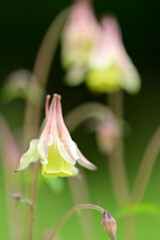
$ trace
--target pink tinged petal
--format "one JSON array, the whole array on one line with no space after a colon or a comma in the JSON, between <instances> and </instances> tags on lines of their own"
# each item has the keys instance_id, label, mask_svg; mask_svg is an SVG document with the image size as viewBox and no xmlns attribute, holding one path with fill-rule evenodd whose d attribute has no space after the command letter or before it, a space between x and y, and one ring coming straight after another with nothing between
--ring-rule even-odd
<instances>
[{"instance_id":1,"label":"pink tinged petal","mask_svg":"<svg viewBox=\"0 0 160 240\"><path fill-rule=\"evenodd\" d=\"M53 143L53 137L50 135L48 135L48 136L41 139L40 140L37 147L38 152L40 156L41 162L42 164L46 164L49 162L47 161L48 155L48 147L52 145Z\"/></svg>"},{"instance_id":2,"label":"pink tinged petal","mask_svg":"<svg viewBox=\"0 0 160 240\"><path fill-rule=\"evenodd\" d=\"M53 98L49 108L49 101L50 97L49 94L46 100L46 118L47 120L46 125L40 137L40 139L42 139L48 136L49 135L53 135L54 140L57 136L57 132L56 119L56 100L57 99Z\"/></svg>"},{"instance_id":3,"label":"pink tinged petal","mask_svg":"<svg viewBox=\"0 0 160 240\"><path fill-rule=\"evenodd\" d=\"M69 145L65 142L61 140L58 137L57 141L57 145L59 152L61 156L66 162L70 164L75 165L76 161L76 159L77 161L79 157L77 153L77 148L73 141L69 143L71 144Z\"/></svg>"},{"instance_id":4,"label":"pink tinged petal","mask_svg":"<svg viewBox=\"0 0 160 240\"><path fill-rule=\"evenodd\" d=\"M57 142L58 147L61 155L64 159L64 160L68 162L68 163L75 164L75 162L79 157L78 158L77 148L76 144L73 142L68 130L67 129L64 122L62 114L61 102L59 101L61 100L60 96L56 95L58 103L57 104L57 123L59 136L59 140ZM71 160L72 158L72 162Z\"/></svg>"},{"instance_id":5,"label":"pink tinged petal","mask_svg":"<svg viewBox=\"0 0 160 240\"><path fill-rule=\"evenodd\" d=\"M35 139L31 141L30 144L29 148L27 152L23 154L20 160L20 163L18 169L15 171L19 171L23 170L28 167L30 163L33 163L39 160L39 154L37 150L37 146L39 141L38 139Z\"/></svg>"},{"instance_id":6,"label":"pink tinged petal","mask_svg":"<svg viewBox=\"0 0 160 240\"><path fill-rule=\"evenodd\" d=\"M80 165L90 170L96 170L97 168L95 165L88 161L80 151L78 148L78 152L79 158L77 161Z\"/></svg>"},{"instance_id":7,"label":"pink tinged petal","mask_svg":"<svg viewBox=\"0 0 160 240\"><path fill-rule=\"evenodd\" d=\"M49 105L50 95L47 95L46 100L45 110L47 121L49 117Z\"/></svg>"},{"instance_id":8,"label":"pink tinged petal","mask_svg":"<svg viewBox=\"0 0 160 240\"><path fill-rule=\"evenodd\" d=\"M56 94L55 93L51 103L50 108L51 115L50 118L51 123L50 128L50 133L53 137L53 142L56 143L56 139L58 138L58 133L57 118L57 97L61 97L60 96Z\"/></svg>"},{"instance_id":9,"label":"pink tinged petal","mask_svg":"<svg viewBox=\"0 0 160 240\"><path fill-rule=\"evenodd\" d=\"M123 83L123 87L131 93L135 93L139 90L140 86L140 77L138 72L132 61L128 55L123 44L122 39L120 28L118 23L115 18L111 17L106 17L102 19L102 25L107 34L106 35L106 41L108 41L108 49L110 46L110 50L113 54L115 59L117 59L117 62L125 74L125 78ZM112 48L112 52L111 50Z\"/></svg>"}]
</instances>

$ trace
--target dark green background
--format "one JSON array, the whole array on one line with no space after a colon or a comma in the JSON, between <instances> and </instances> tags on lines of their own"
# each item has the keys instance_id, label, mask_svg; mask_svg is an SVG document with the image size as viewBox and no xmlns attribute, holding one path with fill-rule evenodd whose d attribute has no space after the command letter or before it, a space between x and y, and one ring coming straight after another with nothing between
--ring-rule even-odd
<instances>
[{"instance_id":1,"label":"dark green background","mask_svg":"<svg viewBox=\"0 0 160 240\"><path fill-rule=\"evenodd\" d=\"M118 17L122 30L125 45L128 52L139 71L142 79L142 89L138 95L132 96L125 94L125 118L129 123L131 127L131 133L126 137L125 141L126 145L125 158L130 186L132 186L142 156L147 143L158 125L160 121L160 66L160 30L159 26L160 20L160 2L155 0L151 1L96 0L94 2L96 15L99 17L108 12L113 12ZM57 13L70 4L72 2L63 0L59 1L30 1L0 1L0 86L2 86L5 79L9 73L21 68L32 70L37 51L44 34ZM87 157L98 166L99 170L95 173L86 171L90 189L91 199L93 203L100 201L102 206L112 212L116 212L116 206L112 188L106 158L100 154L95 141L95 135L86 131L86 127L82 126L73 133L73 137ZM71 198L66 181L64 191L58 195L52 193L48 187L44 185L40 188L38 202L36 222L36 240L40 239L39 235L42 228L46 228L53 227L68 208L72 206ZM61 67L58 48L56 56L53 63L47 87L47 93L55 92L60 93L63 97L62 101L64 113L66 113L74 107L86 101L96 101L105 102L106 96L102 95L95 95L89 92L85 85L73 88L69 88L63 84L64 73ZM151 239L156 240L160 239L159 223L157 219L145 213L137 216L137 227L136 240L144 239L149 240ZM1 112L8 121L13 130L22 126L23 122L23 109L25 102L22 100L17 100L7 105L0 101ZM144 201L160 202L159 184L160 180L160 162L158 158L145 195ZM62 232L64 239L82 239L76 217L73 216L63 228ZM0 214L4 224L0 224L0 239L7 240L7 231L4 207L3 174L0 174L1 191ZM100 215L95 214L97 229L99 235L99 239L106 239L105 234L101 228L100 223L101 219ZM122 240L122 235L121 220L118 220L118 240ZM11 200L9 204L14 204Z\"/></svg>"}]
</instances>

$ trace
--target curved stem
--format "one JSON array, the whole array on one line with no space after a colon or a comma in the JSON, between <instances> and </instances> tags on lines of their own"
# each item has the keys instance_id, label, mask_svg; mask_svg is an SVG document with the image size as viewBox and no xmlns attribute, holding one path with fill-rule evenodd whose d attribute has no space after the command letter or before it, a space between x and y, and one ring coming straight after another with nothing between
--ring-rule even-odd
<instances>
[{"instance_id":1,"label":"curved stem","mask_svg":"<svg viewBox=\"0 0 160 240\"><path fill-rule=\"evenodd\" d=\"M73 202L73 205L81 204L83 203L90 202L90 197L88 184L85 172L83 168L81 167L79 167L79 173L81 177L80 178L76 177L72 178L68 178L68 182ZM81 228L82 234L84 239L88 239L97 240L98 238L96 230L96 227L93 214L91 213L93 212L88 212L88 213L84 215L82 214L77 216Z\"/></svg>"},{"instance_id":2,"label":"curved stem","mask_svg":"<svg viewBox=\"0 0 160 240\"><path fill-rule=\"evenodd\" d=\"M77 107L66 115L65 118L65 122L70 131L74 131L75 128L79 126L82 122L88 119L93 117L98 119L102 121L106 119L107 118L113 118L113 115L109 108L102 104L91 102L90 103L86 103L81 105Z\"/></svg>"},{"instance_id":3,"label":"curved stem","mask_svg":"<svg viewBox=\"0 0 160 240\"><path fill-rule=\"evenodd\" d=\"M108 118L108 119L113 118L113 114L111 112L105 105L93 102L89 102L91 103L86 103L79 106L70 112L65 117L65 122L70 132L74 131L82 122L90 118L95 118L100 121L102 121ZM81 178L68 178L69 187L70 189L74 205L75 204L84 203L86 202L90 202L89 190L85 173L83 169L79 167ZM93 216L91 212L90 212L86 215L78 215L79 224L80 224L84 238L91 238L92 240L96 240L98 239L96 231L95 224Z\"/></svg>"},{"instance_id":4,"label":"curved stem","mask_svg":"<svg viewBox=\"0 0 160 240\"><path fill-rule=\"evenodd\" d=\"M32 89L33 83L37 84L40 88L44 89L46 85L49 72L55 51L57 47L59 40L62 28L68 15L69 9L65 9L56 17L48 29L48 30L45 35L40 46L36 59L35 64L33 71L33 77L31 80L29 91L32 92ZM38 101L39 102L35 105L28 101L26 105L25 119L24 130L24 141L25 145L27 145L31 138L32 139L38 136L40 119L40 116L42 105L43 96L41 96ZM32 203L30 209L30 215L29 234L30 240L33 240L33 229L34 217L36 197L37 190L37 186L38 172L40 164L38 161L35 165L34 172L34 177L32 189Z\"/></svg>"},{"instance_id":5,"label":"curved stem","mask_svg":"<svg viewBox=\"0 0 160 240\"><path fill-rule=\"evenodd\" d=\"M93 204L80 204L78 205L77 205L70 209L61 219L57 225L54 229L49 238L49 240L52 240L55 236L59 229L67 218L74 212L79 210L80 209L94 209L98 211L99 211L104 214L105 211L106 210L101 207L97 205Z\"/></svg>"},{"instance_id":6,"label":"curved stem","mask_svg":"<svg viewBox=\"0 0 160 240\"><path fill-rule=\"evenodd\" d=\"M54 55L59 41L61 32L64 24L67 18L69 12L68 8L58 14L58 16L54 19L44 37L41 44L36 58L34 67L33 72L33 78L32 78L29 90L30 91L32 92L32 88L34 82L35 86L37 84L40 88L44 89L46 85L49 72L53 58ZM25 145L27 145L31 138L32 139L36 137L37 137L39 129L40 117L40 116L42 105L43 96L41 96L38 100L38 102L35 107L35 105L29 101L27 103L26 108L24 130L24 137Z\"/></svg>"},{"instance_id":7,"label":"curved stem","mask_svg":"<svg viewBox=\"0 0 160 240\"><path fill-rule=\"evenodd\" d=\"M132 192L132 200L138 202L140 202L142 199L144 195L147 185L153 169L154 163L155 165L156 158L160 150L160 125L157 130L156 130L149 143L142 159L140 167L134 184Z\"/></svg>"}]
</instances>

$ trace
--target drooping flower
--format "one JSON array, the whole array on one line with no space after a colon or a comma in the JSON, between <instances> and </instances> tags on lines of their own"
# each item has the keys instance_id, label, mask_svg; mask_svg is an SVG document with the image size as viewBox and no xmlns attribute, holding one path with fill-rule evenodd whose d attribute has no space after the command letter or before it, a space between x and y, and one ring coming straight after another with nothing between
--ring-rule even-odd
<instances>
[{"instance_id":1,"label":"drooping flower","mask_svg":"<svg viewBox=\"0 0 160 240\"><path fill-rule=\"evenodd\" d=\"M62 114L61 103L61 96L55 94L49 107L50 96L47 96L46 103L46 124L42 133L39 139L35 139L31 141L29 149L21 158L19 168L16 170L19 171L25 169L31 162L35 162L40 159L42 166L42 175L49 178L73 176L77 174L79 170L75 166L76 162L85 167L91 170L95 170L97 168L85 158L80 151L77 146L72 139L65 125Z\"/></svg>"},{"instance_id":2,"label":"drooping flower","mask_svg":"<svg viewBox=\"0 0 160 240\"><path fill-rule=\"evenodd\" d=\"M107 16L102 19L101 24L101 31L99 35L99 39L91 55L89 64L90 68L89 73L88 71L86 82L88 87L92 90L96 92L106 93L107 92L112 92L120 89L124 89L130 93L135 93L139 90L140 86L140 79L139 74L132 62L125 49L122 41L121 32L117 20L111 16Z\"/></svg>"},{"instance_id":3,"label":"drooping flower","mask_svg":"<svg viewBox=\"0 0 160 240\"><path fill-rule=\"evenodd\" d=\"M99 26L95 18L91 4L89 0L75 0L71 10L70 15L63 32L62 37L62 63L64 67L68 70L67 75L67 83L71 85L76 85L80 83L84 80L84 74L86 73L88 65L88 61L90 57L90 53L96 41L97 37L97 31L99 31Z\"/></svg>"}]
</instances>

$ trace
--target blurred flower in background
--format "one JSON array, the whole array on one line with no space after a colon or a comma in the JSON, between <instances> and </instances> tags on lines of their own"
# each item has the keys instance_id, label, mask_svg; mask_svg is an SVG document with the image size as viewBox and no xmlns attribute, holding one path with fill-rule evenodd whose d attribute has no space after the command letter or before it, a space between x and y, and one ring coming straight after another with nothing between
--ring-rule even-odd
<instances>
[{"instance_id":1,"label":"blurred flower in background","mask_svg":"<svg viewBox=\"0 0 160 240\"><path fill-rule=\"evenodd\" d=\"M96 42L98 34L97 34L99 30L99 26L97 21L94 15L93 10L91 4L89 0L76 0L72 6L69 18L62 35L62 64L67 71L66 81L70 85L78 85L84 80L84 76L88 68L88 62L90 57L90 53L92 49Z\"/></svg>"},{"instance_id":2,"label":"blurred flower in background","mask_svg":"<svg viewBox=\"0 0 160 240\"><path fill-rule=\"evenodd\" d=\"M101 29L97 43L90 57L89 65L89 69L86 82L88 87L92 90L96 92L106 93L107 92L112 92L120 89L121 88L126 90L130 93L135 93L139 90L140 86L140 78L138 73L131 60L127 54L123 44L120 29L117 20L111 16L107 16L102 19L101 24Z\"/></svg>"},{"instance_id":3,"label":"blurred flower in background","mask_svg":"<svg viewBox=\"0 0 160 240\"><path fill-rule=\"evenodd\" d=\"M36 79L33 75L33 73L28 70L24 69L20 69L8 75L8 77L7 77L4 85L0 92L0 95L2 99L6 104L14 99L20 98L31 101L34 105L35 104L40 101L39 100L43 94L44 90L37 84L36 83ZM30 81L33 80L35 81Z\"/></svg>"},{"instance_id":4,"label":"blurred flower in background","mask_svg":"<svg viewBox=\"0 0 160 240\"><path fill-rule=\"evenodd\" d=\"M77 0L73 5L70 14L69 19L63 31L62 38L62 64L67 71L66 76L66 83L72 86L75 86L81 83L86 79L86 84L91 91L103 93L109 92L110 93L118 90L123 89L133 94L137 92L140 88L140 77L138 72L127 53L123 44L120 28L115 17L109 15L102 18L100 25L97 21L92 10L91 1L83 0Z\"/></svg>"},{"instance_id":5,"label":"blurred flower in background","mask_svg":"<svg viewBox=\"0 0 160 240\"><path fill-rule=\"evenodd\" d=\"M18 165L19 159L22 154L23 149L19 142L18 142L13 134L10 129L7 123L4 118L0 114L0 129L1 133L0 138L0 148L4 161L3 163L5 167L5 169L8 169L13 171Z\"/></svg>"},{"instance_id":6,"label":"blurred flower in background","mask_svg":"<svg viewBox=\"0 0 160 240\"><path fill-rule=\"evenodd\" d=\"M115 119L110 119L105 121L104 121L100 123L96 130L96 136L98 145L101 152L110 154L114 149L114 148L116 145L118 139L120 135L120 129L118 125L118 124Z\"/></svg>"}]
</instances>

